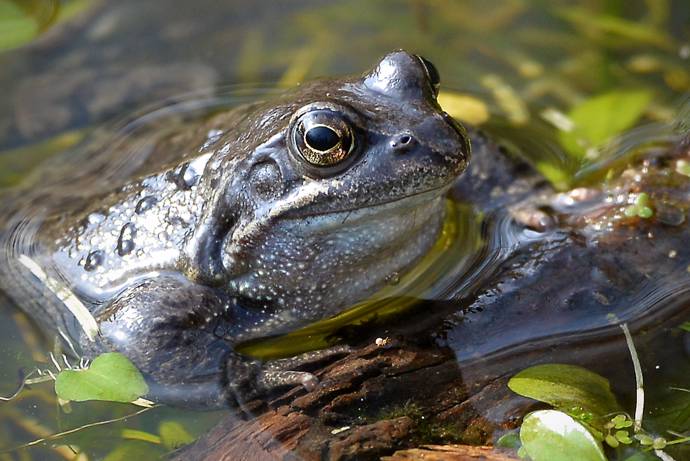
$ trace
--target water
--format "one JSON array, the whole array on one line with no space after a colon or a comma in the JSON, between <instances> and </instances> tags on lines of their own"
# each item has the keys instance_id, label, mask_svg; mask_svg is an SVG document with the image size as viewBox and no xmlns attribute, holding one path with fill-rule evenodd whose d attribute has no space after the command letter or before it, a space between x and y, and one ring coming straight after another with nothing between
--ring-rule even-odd
<instances>
[{"instance_id":1,"label":"water","mask_svg":"<svg viewBox=\"0 0 690 461\"><path fill-rule=\"evenodd\" d=\"M470 98L490 115L480 128L522 153L560 188L602 183L610 169L620 168L627 159L669 146L688 117L679 110L690 87L690 8L685 1L631 2L609 1L552 2L500 1L488 8L484 2L412 1L368 2L211 2L48 2L34 2L40 34L24 47L0 53L0 85L8 97L0 99L0 160L0 185L12 185L24 180L35 165L61 151L91 157L135 138L142 148L131 150L137 157L144 149L150 136L218 109L270 97L276 86L289 86L313 76L360 72L389 50L402 47L426 56L439 68L444 88ZM500 207L485 215L481 203L460 192L449 204L448 240L441 240L428 265L408 281L402 276L393 293L360 307L354 320L364 323L372 312L392 320L415 305L403 296L408 292L421 299L454 299L454 306L438 305L438 313L464 307L435 329L438 339L454 351L466 376L529 366L532 351L547 347L554 351L542 360L584 356L605 359L618 329L605 318L612 311L621 319L644 326L671 320L667 330L682 339L683 303L687 301L687 285L680 273L688 265L682 250L687 233L655 236L679 254L654 271L669 271L611 299L610 308L602 315L566 312L554 322L542 322L543 310L521 318L492 310L488 300L465 299L518 249L534 247L539 255L559 246L568 236L518 229ZM67 443L80 448L88 459L122 456L158 456L173 447L161 438L161 422L177 422L193 437L204 433L222 415L158 408L127 420L84 430L48 445L0 456L63 459L72 456ZM22 393L20 399L0 406L0 450L75 427L133 413L136 407L92 402L59 409L49 382ZM627 90L647 90L654 97L638 115L607 150L566 153L549 114L564 114L593 96ZM675 431L688 429L676 410L688 403L669 387L689 388L687 349L655 336L650 339L639 333L651 404L650 425L662 432L669 427L664 418L673 419ZM46 352L52 349L7 301L2 301L0 395L10 395L18 383L18 369L49 368ZM312 344L299 335L246 346L257 355L269 357L324 345L343 324L337 322L308 333ZM133 159L121 157L98 177L101 187L115 181ZM632 377L624 371L613 374L615 388L630 402ZM557 210L555 214L585 214L583 205ZM515 328L526 318L538 323L537 328ZM466 104L451 114L469 120ZM652 264L632 257L626 264ZM84 171L86 185L94 171ZM609 119L622 117L613 108ZM71 10L63 19L55 12ZM501 309L511 308L507 298Z\"/></svg>"}]
</instances>

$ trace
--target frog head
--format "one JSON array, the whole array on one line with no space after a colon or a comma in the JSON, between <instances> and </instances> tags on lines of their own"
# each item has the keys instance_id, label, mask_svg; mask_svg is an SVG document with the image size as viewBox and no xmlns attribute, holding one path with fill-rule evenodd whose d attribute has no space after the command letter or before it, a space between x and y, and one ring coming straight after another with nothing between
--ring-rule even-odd
<instances>
[{"instance_id":1,"label":"frog head","mask_svg":"<svg viewBox=\"0 0 690 461\"><path fill-rule=\"evenodd\" d=\"M237 127L228 127L229 136L223 147L212 157L199 189L208 194L202 219L188 250L192 276L227 287L240 303L276 318L285 328L333 315L380 289L395 274L404 273L427 252L439 236L444 216L444 194L466 167L470 157L470 143L465 129L441 109L437 101L439 74L431 62L403 50L388 54L364 75L334 80L315 80L266 103L252 107Z\"/></svg>"}]
</instances>

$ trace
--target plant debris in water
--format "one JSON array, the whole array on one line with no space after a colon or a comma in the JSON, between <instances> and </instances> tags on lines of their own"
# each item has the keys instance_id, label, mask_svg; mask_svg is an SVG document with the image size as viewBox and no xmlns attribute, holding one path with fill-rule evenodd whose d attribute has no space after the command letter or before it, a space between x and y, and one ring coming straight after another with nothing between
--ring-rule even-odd
<instances>
[{"instance_id":1,"label":"plant debris in water","mask_svg":"<svg viewBox=\"0 0 690 461\"><path fill-rule=\"evenodd\" d=\"M55 383L55 390L58 397L63 400L72 401L78 401L97 400L128 403L135 401L148 392L148 387L142 375L129 359L120 353L110 352L96 357L88 368L83 370L63 370L57 376Z\"/></svg>"}]
</instances>

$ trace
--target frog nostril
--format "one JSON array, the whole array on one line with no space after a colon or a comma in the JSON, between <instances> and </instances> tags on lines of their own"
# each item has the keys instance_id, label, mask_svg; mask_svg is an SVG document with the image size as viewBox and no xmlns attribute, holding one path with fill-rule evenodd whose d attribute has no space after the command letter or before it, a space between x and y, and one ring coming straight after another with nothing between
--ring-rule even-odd
<instances>
[{"instance_id":1,"label":"frog nostril","mask_svg":"<svg viewBox=\"0 0 690 461\"><path fill-rule=\"evenodd\" d=\"M390 141L390 147L399 152L403 152L404 151L414 144L415 139L411 135L407 134L403 134L397 136Z\"/></svg>"}]
</instances>

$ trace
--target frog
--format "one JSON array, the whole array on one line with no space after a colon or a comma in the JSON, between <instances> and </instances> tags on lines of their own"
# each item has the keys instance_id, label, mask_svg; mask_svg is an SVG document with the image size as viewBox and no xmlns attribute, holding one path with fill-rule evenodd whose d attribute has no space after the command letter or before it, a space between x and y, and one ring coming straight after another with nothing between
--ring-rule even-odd
<instances>
[{"instance_id":1,"label":"frog","mask_svg":"<svg viewBox=\"0 0 690 461\"><path fill-rule=\"evenodd\" d=\"M149 385L148 400L193 408L219 408L286 385L303 386L309 391L319 384L315 375L298 369L304 364L348 351L346 345L263 362L235 351L239 343L282 334L336 315L388 285L391 275L408 272L436 243L444 223L446 193L468 166L472 147L467 129L442 109L437 100L440 82L439 72L428 59L399 49L386 55L360 76L313 80L277 96L213 114L193 124L182 124L151 138L101 147L96 153L60 157L38 169L31 187L18 191L3 204L0 281L3 291L73 355L90 358L106 352L122 352L143 373Z\"/></svg>"}]
</instances>

